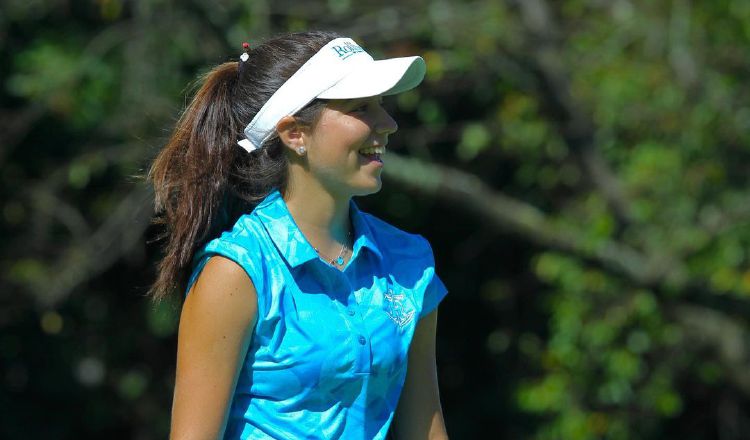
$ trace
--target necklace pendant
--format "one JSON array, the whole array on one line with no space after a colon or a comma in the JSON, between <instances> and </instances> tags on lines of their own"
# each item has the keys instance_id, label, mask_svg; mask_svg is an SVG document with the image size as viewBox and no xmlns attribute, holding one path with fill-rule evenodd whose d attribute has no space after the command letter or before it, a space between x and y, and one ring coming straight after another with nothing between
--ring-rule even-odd
<instances>
[{"instance_id":1,"label":"necklace pendant","mask_svg":"<svg viewBox=\"0 0 750 440\"><path fill-rule=\"evenodd\" d=\"M339 256L336 260L336 262L338 265L342 265L344 264L344 260L343 256Z\"/></svg>"}]
</instances>

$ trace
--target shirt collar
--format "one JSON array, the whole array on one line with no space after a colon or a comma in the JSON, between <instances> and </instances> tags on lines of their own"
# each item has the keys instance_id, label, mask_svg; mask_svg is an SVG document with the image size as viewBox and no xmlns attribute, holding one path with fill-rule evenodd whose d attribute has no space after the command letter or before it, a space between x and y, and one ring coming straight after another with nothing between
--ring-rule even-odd
<instances>
[{"instance_id":1,"label":"shirt collar","mask_svg":"<svg viewBox=\"0 0 750 440\"><path fill-rule=\"evenodd\" d=\"M317 253L306 239L294 221L279 191L274 190L256 207L255 211L279 251L291 266L295 267L308 261L317 258Z\"/></svg>"},{"instance_id":2,"label":"shirt collar","mask_svg":"<svg viewBox=\"0 0 750 440\"><path fill-rule=\"evenodd\" d=\"M377 244L371 227L367 219L359 209L352 198L350 201L350 213L354 232L354 243L352 253L352 259L356 258L362 247L366 248L373 252L378 258L382 259L382 254Z\"/></svg>"},{"instance_id":3,"label":"shirt collar","mask_svg":"<svg viewBox=\"0 0 750 440\"><path fill-rule=\"evenodd\" d=\"M291 215L285 202L278 189L274 189L255 209L255 212L263 224L278 250L291 267L295 267L314 259L318 258L318 254L302 233ZM382 254L375 241L371 228L363 214L358 208L355 202L350 200L350 214L354 231L354 243L352 253L352 260L356 259L362 248L366 248L382 259Z\"/></svg>"}]
</instances>

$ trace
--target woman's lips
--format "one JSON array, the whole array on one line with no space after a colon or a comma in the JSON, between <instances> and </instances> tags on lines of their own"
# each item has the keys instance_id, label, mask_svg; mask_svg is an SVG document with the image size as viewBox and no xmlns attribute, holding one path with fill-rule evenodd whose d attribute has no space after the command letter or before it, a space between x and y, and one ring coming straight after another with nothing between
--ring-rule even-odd
<instances>
[{"instance_id":1,"label":"woman's lips","mask_svg":"<svg viewBox=\"0 0 750 440\"><path fill-rule=\"evenodd\" d=\"M358 151L358 154L363 158L366 163L375 162L382 164L383 162L381 156L386 153L386 148L383 146L374 146L370 147L364 148Z\"/></svg>"}]
</instances>

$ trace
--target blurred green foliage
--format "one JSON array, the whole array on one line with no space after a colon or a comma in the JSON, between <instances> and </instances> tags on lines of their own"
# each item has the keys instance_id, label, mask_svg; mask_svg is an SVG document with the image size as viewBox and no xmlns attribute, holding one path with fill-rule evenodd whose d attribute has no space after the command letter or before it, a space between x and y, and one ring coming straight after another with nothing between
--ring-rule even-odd
<instances>
[{"instance_id":1,"label":"blurred green foliage","mask_svg":"<svg viewBox=\"0 0 750 440\"><path fill-rule=\"evenodd\" d=\"M441 393L451 438L634 439L644 438L743 439L750 430L750 347L747 340L750 311L750 188L750 90L745 79L750 68L750 3L745 0L634 2L630 0L464 0L354 2L347 0L310 1L7 0L0 11L0 160L1 172L0 347L0 410L8 420L0 428L2 438L164 438L168 432L180 298L156 305L144 298L159 252L150 226L150 192L138 178L165 140L198 74L227 59L237 59L242 41L256 42L276 33L314 28L334 29L363 42L376 57L421 53L429 68L422 86L386 102L401 128L389 144L401 155L386 157L387 182L380 194L360 201L361 206L403 228L428 236L435 250L439 272L451 291L441 308L438 348ZM450 195L467 187L466 197Z\"/></svg>"}]
</instances>

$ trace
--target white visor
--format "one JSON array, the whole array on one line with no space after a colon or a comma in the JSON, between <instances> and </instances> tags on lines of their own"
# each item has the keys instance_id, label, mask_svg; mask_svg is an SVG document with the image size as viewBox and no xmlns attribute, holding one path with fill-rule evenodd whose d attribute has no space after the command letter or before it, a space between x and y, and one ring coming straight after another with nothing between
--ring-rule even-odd
<instances>
[{"instance_id":1,"label":"white visor","mask_svg":"<svg viewBox=\"0 0 750 440\"><path fill-rule=\"evenodd\" d=\"M277 124L283 117L293 115L316 98L327 99L351 99L382 95L392 95L412 89L421 82L425 74L426 68L424 60L418 56L394 58L376 61L350 38L339 38L329 42L314 55L277 90L263 106L244 130L246 138L237 143L249 152L259 148L275 133Z\"/></svg>"}]
</instances>

